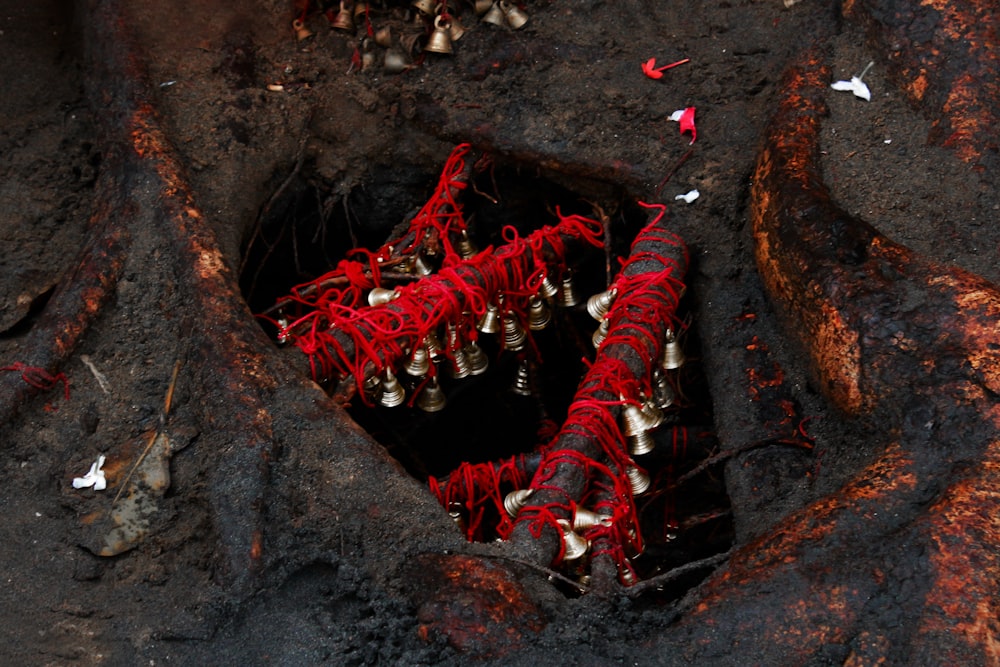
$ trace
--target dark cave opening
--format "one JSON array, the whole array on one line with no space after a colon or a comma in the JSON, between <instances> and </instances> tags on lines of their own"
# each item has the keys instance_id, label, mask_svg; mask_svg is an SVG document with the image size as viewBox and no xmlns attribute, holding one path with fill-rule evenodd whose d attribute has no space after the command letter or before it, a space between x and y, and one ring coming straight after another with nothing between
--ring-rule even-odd
<instances>
[{"instance_id":1,"label":"dark cave opening","mask_svg":"<svg viewBox=\"0 0 1000 667\"><path fill-rule=\"evenodd\" d=\"M572 270L579 303L568 308L561 304L563 294L547 300L552 318L548 325L530 333L533 344L517 352L504 349L503 334L480 334L477 341L489 364L486 372L455 378L443 356L434 363L444 405L429 411L419 408L414 393L425 390L424 378L398 368L396 374L408 400L390 408L354 395L347 408L351 417L417 479L445 478L464 463L489 463L524 454L530 469L537 448L552 440L565 418L578 384L596 354L592 338L598 324L586 309L587 296L602 292L629 252L632 240L649 219L646 211L620 194L608 217L612 240L610 257L596 248L572 256ZM318 279L354 248L378 249L390 235L401 233L434 188L435 172L411 164L376 169L367 182L341 198L303 175L273 204L247 249L242 276L243 291L254 313L266 312L295 286ZM682 338L686 363L668 374L675 396L664 423L651 435L657 446L640 461L652 476L652 489L635 500L646 549L631 556L636 572L644 579L730 548L734 534L720 466L698 466L715 452L711 399L699 363L697 323L690 312L678 312L687 324ZM522 237L556 220L556 213L594 217L605 212L577 193L516 165L493 164L473 176L461 199L470 240L478 249L503 245L513 229ZM674 597L699 581L697 574L671 583L662 595ZM262 317L261 324L273 338L278 330ZM486 529L483 541L497 539L497 534ZM483 521L487 526L495 517L487 513Z\"/></svg>"}]
</instances>

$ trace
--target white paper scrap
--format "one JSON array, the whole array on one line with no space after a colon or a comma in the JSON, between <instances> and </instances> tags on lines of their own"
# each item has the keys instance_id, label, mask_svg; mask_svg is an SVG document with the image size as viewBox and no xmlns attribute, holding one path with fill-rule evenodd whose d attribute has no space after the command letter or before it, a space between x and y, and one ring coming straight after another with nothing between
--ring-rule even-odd
<instances>
[{"instance_id":1,"label":"white paper scrap","mask_svg":"<svg viewBox=\"0 0 1000 667\"><path fill-rule=\"evenodd\" d=\"M104 471L101 469L105 461L105 456L101 454L93 464L87 474L83 477L74 478L72 484L75 489L93 487L95 491L100 491L105 489L107 485Z\"/></svg>"},{"instance_id":2,"label":"white paper scrap","mask_svg":"<svg viewBox=\"0 0 1000 667\"><path fill-rule=\"evenodd\" d=\"M693 189L688 192L684 194L680 194L675 196L675 200L682 200L689 204L691 203L700 197L700 193L697 189Z\"/></svg>"}]
</instances>

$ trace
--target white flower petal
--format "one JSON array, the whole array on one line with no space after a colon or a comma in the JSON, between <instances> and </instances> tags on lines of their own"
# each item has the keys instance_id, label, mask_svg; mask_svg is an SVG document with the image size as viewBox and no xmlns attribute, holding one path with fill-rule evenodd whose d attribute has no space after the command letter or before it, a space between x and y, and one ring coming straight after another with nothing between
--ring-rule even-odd
<instances>
[{"instance_id":1,"label":"white flower petal","mask_svg":"<svg viewBox=\"0 0 1000 667\"><path fill-rule=\"evenodd\" d=\"M870 101L871 95L869 88L860 78L855 76L849 81L836 81L831 84L832 89L840 91L850 91L857 97Z\"/></svg>"},{"instance_id":2,"label":"white flower petal","mask_svg":"<svg viewBox=\"0 0 1000 667\"><path fill-rule=\"evenodd\" d=\"M96 462L92 464L87 474L83 477L74 478L71 485L76 489L91 487L98 491L106 489L107 484L104 471L100 469L103 465L105 461L105 456L101 455Z\"/></svg>"},{"instance_id":3,"label":"white flower petal","mask_svg":"<svg viewBox=\"0 0 1000 667\"><path fill-rule=\"evenodd\" d=\"M680 109L675 111L669 116L669 120L679 122L685 111L685 109Z\"/></svg>"}]
</instances>

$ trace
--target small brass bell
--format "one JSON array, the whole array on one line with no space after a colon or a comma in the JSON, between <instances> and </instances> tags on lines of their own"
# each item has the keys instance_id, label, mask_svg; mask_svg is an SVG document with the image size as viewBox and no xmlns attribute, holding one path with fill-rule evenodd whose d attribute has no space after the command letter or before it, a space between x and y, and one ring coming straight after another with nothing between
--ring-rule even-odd
<instances>
[{"instance_id":1,"label":"small brass bell","mask_svg":"<svg viewBox=\"0 0 1000 667\"><path fill-rule=\"evenodd\" d=\"M462 232L456 248L459 255L464 261L472 258L479 252L478 249L470 239L467 231L463 230ZM451 39L454 41L454 37Z\"/></svg>"},{"instance_id":2,"label":"small brass bell","mask_svg":"<svg viewBox=\"0 0 1000 667\"><path fill-rule=\"evenodd\" d=\"M448 513L451 518L463 533L466 531L466 524L462 504L457 502L450 502L448 508Z\"/></svg>"},{"instance_id":3,"label":"small brass bell","mask_svg":"<svg viewBox=\"0 0 1000 667\"><path fill-rule=\"evenodd\" d=\"M574 514L572 527L574 531L582 532L598 526L610 526L613 521L612 517L607 515L603 515L585 508L577 507Z\"/></svg>"},{"instance_id":4,"label":"small brass bell","mask_svg":"<svg viewBox=\"0 0 1000 667\"><path fill-rule=\"evenodd\" d=\"M368 2L362 1L355 2L353 9L353 15L355 19L367 15L369 8Z\"/></svg>"},{"instance_id":5,"label":"small brass bell","mask_svg":"<svg viewBox=\"0 0 1000 667\"><path fill-rule=\"evenodd\" d=\"M532 297L529 302L528 321L530 330L537 331L544 329L550 323L552 318L550 309L546 301L538 297Z\"/></svg>"},{"instance_id":6,"label":"small brass bell","mask_svg":"<svg viewBox=\"0 0 1000 667\"><path fill-rule=\"evenodd\" d=\"M649 475L637 467L633 466L628 466L625 472L630 485L633 496L639 496L649 489L651 482Z\"/></svg>"},{"instance_id":7,"label":"small brass bell","mask_svg":"<svg viewBox=\"0 0 1000 667\"><path fill-rule=\"evenodd\" d=\"M345 9L345 3L341 2L339 6L339 10L334 17L331 23L332 28L345 33L354 34L356 28L351 11Z\"/></svg>"},{"instance_id":8,"label":"small brass bell","mask_svg":"<svg viewBox=\"0 0 1000 667\"><path fill-rule=\"evenodd\" d=\"M567 271L567 273L564 277L562 283L558 296L558 301L560 306L568 308L576 306L580 303L580 298L577 292L573 281L571 272Z\"/></svg>"},{"instance_id":9,"label":"small brass bell","mask_svg":"<svg viewBox=\"0 0 1000 667\"><path fill-rule=\"evenodd\" d=\"M640 410L652 426L650 430L657 428L665 421L665 415L653 399L651 398L645 400L641 405Z\"/></svg>"},{"instance_id":10,"label":"small brass bell","mask_svg":"<svg viewBox=\"0 0 1000 667\"><path fill-rule=\"evenodd\" d=\"M503 0L500 0L499 4L500 8L504 14L507 23L512 29L517 30L524 26L528 22L529 18L528 14L522 10L514 3L508 3Z\"/></svg>"},{"instance_id":11,"label":"small brass bell","mask_svg":"<svg viewBox=\"0 0 1000 667\"><path fill-rule=\"evenodd\" d=\"M433 360L442 355L443 351L443 347L439 338L435 331L431 330L426 333L424 339L423 343L427 350L430 359Z\"/></svg>"},{"instance_id":12,"label":"small brass bell","mask_svg":"<svg viewBox=\"0 0 1000 667\"><path fill-rule=\"evenodd\" d=\"M682 348L676 336L672 330L668 330L660 362L661 367L666 370L670 370L680 368L685 362L685 356Z\"/></svg>"},{"instance_id":13,"label":"small brass bell","mask_svg":"<svg viewBox=\"0 0 1000 667\"><path fill-rule=\"evenodd\" d=\"M470 374L475 376L483 374L488 369L489 361L487 356L475 341L471 341L463 348L469 367Z\"/></svg>"},{"instance_id":14,"label":"small brass bell","mask_svg":"<svg viewBox=\"0 0 1000 667\"><path fill-rule=\"evenodd\" d=\"M382 383L380 378L376 375L373 375L366 378L363 384L363 391L368 398L373 401L380 401L382 392Z\"/></svg>"},{"instance_id":15,"label":"small brass bell","mask_svg":"<svg viewBox=\"0 0 1000 667\"><path fill-rule=\"evenodd\" d=\"M629 451L632 456L641 456L647 454L655 449L655 441L648 430L631 436L626 436L629 446Z\"/></svg>"},{"instance_id":16,"label":"small brass bell","mask_svg":"<svg viewBox=\"0 0 1000 667\"><path fill-rule=\"evenodd\" d=\"M434 29L425 46L423 51L442 54L452 54L453 52L450 34L451 22L448 20L443 20L440 15L434 19Z\"/></svg>"},{"instance_id":17,"label":"small brass bell","mask_svg":"<svg viewBox=\"0 0 1000 667\"><path fill-rule=\"evenodd\" d=\"M501 8L499 2L494 2L487 12L486 11L481 20L486 23L502 26L506 26L506 16L504 12Z\"/></svg>"},{"instance_id":18,"label":"small brass bell","mask_svg":"<svg viewBox=\"0 0 1000 667\"><path fill-rule=\"evenodd\" d=\"M638 582L638 578L634 571L629 567L624 567L621 572L620 577L622 583L626 586L633 586Z\"/></svg>"},{"instance_id":19,"label":"small brass bell","mask_svg":"<svg viewBox=\"0 0 1000 667\"><path fill-rule=\"evenodd\" d=\"M449 18L450 26L448 30L452 42L457 42L463 37L466 32L466 30L457 16L450 16Z\"/></svg>"},{"instance_id":20,"label":"small brass bell","mask_svg":"<svg viewBox=\"0 0 1000 667\"><path fill-rule=\"evenodd\" d=\"M420 346L414 350L413 354L409 360L404 364L404 369L411 377L418 378L422 378L429 372L430 367L429 355L425 346Z\"/></svg>"},{"instance_id":21,"label":"small brass bell","mask_svg":"<svg viewBox=\"0 0 1000 667\"><path fill-rule=\"evenodd\" d=\"M527 338L527 334L517 317L509 313L503 316L504 340L504 348L510 351L518 351L524 349Z\"/></svg>"},{"instance_id":22,"label":"small brass bell","mask_svg":"<svg viewBox=\"0 0 1000 667\"><path fill-rule=\"evenodd\" d=\"M410 4L425 16L430 16L434 15L436 4L436 0L412 0L414 1Z\"/></svg>"},{"instance_id":23,"label":"small brass bell","mask_svg":"<svg viewBox=\"0 0 1000 667\"><path fill-rule=\"evenodd\" d=\"M538 292L539 296L545 299L551 299L559 294L559 290L555 284L551 280L548 274L545 274L539 287Z\"/></svg>"},{"instance_id":24,"label":"small brass bell","mask_svg":"<svg viewBox=\"0 0 1000 667\"><path fill-rule=\"evenodd\" d=\"M369 305L373 307L386 304L398 298L400 294L396 290L380 287L374 287L369 293L367 299Z\"/></svg>"},{"instance_id":25,"label":"small brass bell","mask_svg":"<svg viewBox=\"0 0 1000 667\"><path fill-rule=\"evenodd\" d=\"M395 407L403 403L405 399L405 390L391 371L387 366L382 381L382 392L379 401L382 406L387 407Z\"/></svg>"},{"instance_id":26,"label":"small brass bell","mask_svg":"<svg viewBox=\"0 0 1000 667\"><path fill-rule=\"evenodd\" d=\"M493 0L473 0L473 6L474 12L478 15L482 15L489 11L493 4L494 4Z\"/></svg>"},{"instance_id":27,"label":"small brass bell","mask_svg":"<svg viewBox=\"0 0 1000 667\"><path fill-rule=\"evenodd\" d=\"M289 327L290 323L287 317L282 316L277 319L278 328L277 337L277 343L280 345L286 345L292 335L289 331Z\"/></svg>"},{"instance_id":28,"label":"small brass bell","mask_svg":"<svg viewBox=\"0 0 1000 667\"><path fill-rule=\"evenodd\" d=\"M380 28L375 32L374 39L378 45L384 48L389 48L393 45L394 37L393 32L390 26L385 26Z\"/></svg>"},{"instance_id":29,"label":"small brass bell","mask_svg":"<svg viewBox=\"0 0 1000 667\"><path fill-rule=\"evenodd\" d=\"M450 373L451 377L457 379L468 377L471 373L471 369L466 355L463 348L457 348L452 353Z\"/></svg>"},{"instance_id":30,"label":"small brass bell","mask_svg":"<svg viewBox=\"0 0 1000 667\"><path fill-rule=\"evenodd\" d=\"M621 413L622 429L622 434L626 436L632 436L655 429L662 421L662 413L660 413L659 418L644 411L639 407L633 404L626 404L623 408Z\"/></svg>"},{"instance_id":31,"label":"small brass bell","mask_svg":"<svg viewBox=\"0 0 1000 667\"><path fill-rule=\"evenodd\" d=\"M308 29L303 21L299 19L295 19L292 23L293 30L294 30L298 41L302 41L315 34Z\"/></svg>"},{"instance_id":32,"label":"small brass bell","mask_svg":"<svg viewBox=\"0 0 1000 667\"><path fill-rule=\"evenodd\" d=\"M531 386L530 369L529 362L526 359L519 364L513 385L510 390L515 394L523 396L532 396Z\"/></svg>"},{"instance_id":33,"label":"small brass bell","mask_svg":"<svg viewBox=\"0 0 1000 667\"><path fill-rule=\"evenodd\" d=\"M563 536L564 549L563 560L568 561L577 560L586 554L590 548L590 542L572 530L568 521L560 518L557 522L562 530Z\"/></svg>"},{"instance_id":34,"label":"small brass bell","mask_svg":"<svg viewBox=\"0 0 1000 667\"><path fill-rule=\"evenodd\" d=\"M512 518L516 518L521 509L526 506L528 500L535 491L532 489L520 489L509 492L505 497L503 503L505 509L508 515Z\"/></svg>"},{"instance_id":35,"label":"small brass bell","mask_svg":"<svg viewBox=\"0 0 1000 667\"><path fill-rule=\"evenodd\" d=\"M422 254L419 253L414 255L410 261L410 270L414 275L425 276L431 275L434 270Z\"/></svg>"},{"instance_id":36,"label":"small brass bell","mask_svg":"<svg viewBox=\"0 0 1000 667\"><path fill-rule=\"evenodd\" d=\"M662 370L658 368L653 371L653 399L658 407L665 410L673 404L675 397L675 393Z\"/></svg>"},{"instance_id":37,"label":"small brass bell","mask_svg":"<svg viewBox=\"0 0 1000 667\"><path fill-rule=\"evenodd\" d=\"M501 327L501 322L499 308L495 303L489 303L486 310L481 317L477 325L477 329L483 333L494 334L499 332Z\"/></svg>"},{"instance_id":38,"label":"small brass bell","mask_svg":"<svg viewBox=\"0 0 1000 667\"><path fill-rule=\"evenodd\" d=\"M600 346L608 336L610 329L610 320L607 318L601 320L599 327L597 328L592 336L592 343L595 349L600 347Z\"/></svg>"},{"instance_id":39,"label":"small brass bell","mask_svg":"<svg viewBox=\"0 0 1000 667\"><path fill-rule=\"evenodd\" d=\"M443 410L447 402L446 397L439 385L436 378L431 378L429 382L424 386L417 398L416 403L417 407L426 412L431 413Z\"/></svg>"},{"instance_id":40,"label":"small brass bell","mask_svg":"<svg viewBox=\"0 0 1000 667\"><path fill-rule=\"evenodd\" d=\"M610 289L592 296L588 299L586 307L589 314L597 321L602 321L606 316L617 294L617 288Z\"/></svg>"},{"instance_id":41,"label":"small brass bell","mask_svg":"<svg viewBox=\"0 0 1000 667\"><path fill-rule=\"evenodd\" d=\"M422 50L422 41L424 38L424 32L419 32L404 36L399 39L399 44L402 49L408 56L413 57Z\"/></svg>"},{"instance_id":42,"label":"small brass bell","mask_svg":"<svg viewBox=\"0 0 1000 667\"><path fill-rule=\"evenodd\" d=\"M410 68L410 62L406 55L398 49L391 48L386 51L384 58L384 70L389 74L399 74Z\"/></svg>"}]
</instances>

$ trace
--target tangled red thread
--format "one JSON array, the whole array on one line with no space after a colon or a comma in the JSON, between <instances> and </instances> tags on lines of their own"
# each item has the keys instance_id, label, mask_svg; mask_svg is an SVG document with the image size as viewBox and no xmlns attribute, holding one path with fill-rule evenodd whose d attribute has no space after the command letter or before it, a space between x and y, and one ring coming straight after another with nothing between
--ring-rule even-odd
<instances>
[{"instance_id":1,"label":"tangled red thread","mask_svg":"<svg viewBox=\"0 0 1000 667\"><path fill-rule=\"evenodd\" d=\"M49 390L53 388L61 382L64 387L65 400L69 400L70 396L70 390L68 380L64 373L60 372L53 375L43 368L27 365L21 362L17 362L8 366L0 367L0 371L13 372L20 372L22 380L32 387L43 390Z\"/></svg>"}]
</instances>

